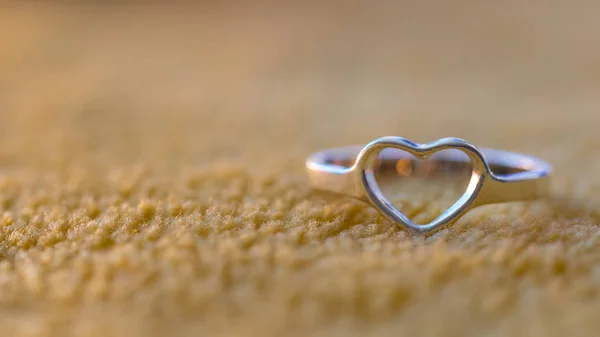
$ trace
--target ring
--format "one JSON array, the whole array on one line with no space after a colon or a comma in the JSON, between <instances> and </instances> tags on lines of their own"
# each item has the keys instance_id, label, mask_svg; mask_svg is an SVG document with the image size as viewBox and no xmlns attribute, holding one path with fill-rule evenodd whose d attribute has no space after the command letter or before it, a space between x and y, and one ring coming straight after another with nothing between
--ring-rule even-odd
<instances>
[{"instance_id":1,"label":"ring","mask_svg":"<svg viewBox=\"0 0 600 337\"><path fill-rule=\"evenodd\" d=\"M311 187L316 190L346 195L371 204L385 217L401 228L423 233L433 232L453 223L472 209L487 204L531 200L546 196L549 191L549 180L552 169L551 165L544 161L527 155L491 149L479 149L465 140L454 138L446 138L425 144L419 144L400 137L382 137L364 146L354 146L330 149L313 154L305 161ZM412 221L384 196L376 179L376 171L386 173L393 172L395 176L425 177L430 180L445 174L453 175L471 170L465 192L444 212L427 224L418 224ZM419 164L426 159L429 164L424 166Z\"/></svg>"}]
</instances>

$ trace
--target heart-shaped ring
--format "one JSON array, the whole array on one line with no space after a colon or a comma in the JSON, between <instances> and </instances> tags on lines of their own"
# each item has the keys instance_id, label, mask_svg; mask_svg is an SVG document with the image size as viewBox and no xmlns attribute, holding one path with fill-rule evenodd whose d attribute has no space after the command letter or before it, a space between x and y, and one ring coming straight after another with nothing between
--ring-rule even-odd
<instances>
[{"instance_id":1,"label":"heart-shaped ring","mask_svg":"<svg viewBox=\"0 0 600 337\"><path fill-rule=\"evenodd\" d=\"M433 232L456 221L471 209L485 204L514 201L531 200L545 196L548 192L548 185L551 168L549 164L536 158L516 153L487 149L479 149L465 140L454 138L446 138L425 144L418 144L400 137L382 137L362 147L351 147L331 149L313 154L307 161L307 168L311 185L318 190L344 194L354 197L369 203L387 218L400 227L422 233ZM469 183L463 195L444 212L428 224L420 225L413 222L385 197L375 179L376 164L382 159L382 150L389 148L405 151L401 154L384 156L383 160L412 160L411 156L421 159L426 159L435 153L444 150L458 150L465 154L471 164L471 175ZM465 157L454 154L441 158L442 163L452 165L465 162Z\"/></svg>"}]
</instances>

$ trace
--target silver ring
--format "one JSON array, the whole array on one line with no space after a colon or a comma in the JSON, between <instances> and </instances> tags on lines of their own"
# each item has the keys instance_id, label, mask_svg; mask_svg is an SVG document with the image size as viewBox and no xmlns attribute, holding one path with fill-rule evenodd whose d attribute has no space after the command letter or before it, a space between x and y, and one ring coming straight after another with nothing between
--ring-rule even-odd
<instances>
[{"instance_id":1,"label":"silver ring","mask_svg":"<svg viewBox=\"0 0 600 337\"><path fill-rule=\"evenodd\" d=\"M331 149L313 154L307 160L306 165L311 186L317 190L346 195L367 202L399 227L421 233L433 232L453 223L473 208L488 204L506 202L531 200L547 196L549 189L549 180L552 169L550 164L537 158L521 154L490 149L479 149L468 142L457 138L446 138L425 144L418 144L400 137L382 137L364 146L354 146ZM415 158L426 159L435 154L436 158L435 162L438 168L447 170L469 164L472 171L468 185L463 195L444 212L428 224L420 225L413 222L387 199L382 192L375 178L375 169L380 166L401 161L416 162ZM388 148L400 150L392 154L381 153ZM461 151L445 151L441 150L456 150Z\"/></svg>"}]
</instances>

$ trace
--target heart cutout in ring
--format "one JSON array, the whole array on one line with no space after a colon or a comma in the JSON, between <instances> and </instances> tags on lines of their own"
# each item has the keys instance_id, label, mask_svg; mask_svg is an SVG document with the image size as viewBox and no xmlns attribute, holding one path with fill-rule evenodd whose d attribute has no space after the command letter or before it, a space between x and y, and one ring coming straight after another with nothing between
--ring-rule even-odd
<instances>
[{"instance_id":1,"label":"heart cutout in ring","mask_svg":"<svg viewBox=\"0 0 600 337\"><path fill-rule=\"evenodd\" d=\"M473 207L473 203L483 185L486 175L489 170L482 154L476 147L463 140L455 138L446 138L427 144L417 144L400 137L383 137L365 146L358 156L354 168L360 180L358 186L362 186L362 192L367 200L385 216L399 226L408 229L421 233L434 231L453 222ZM438 152L445 150L459 150L467 155L471 161L472 169L471 176L467 188L460 198L445 211L428 224L420 225L412 221L401 211L388 200L381 190L375 176L375 166L380 153L384 150L390 148L404 151L418 158L423 160Z\"/></svg>"}]
</instances>

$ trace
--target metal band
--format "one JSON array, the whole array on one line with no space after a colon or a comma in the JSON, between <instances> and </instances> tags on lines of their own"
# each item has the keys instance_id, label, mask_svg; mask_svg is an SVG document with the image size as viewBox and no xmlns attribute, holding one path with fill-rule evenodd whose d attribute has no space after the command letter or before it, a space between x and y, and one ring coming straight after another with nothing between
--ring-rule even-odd
<instances>
[{"instance_id":1,"label":"metal band","mask_svg":"<svg viewBox=\"0 0 600 337\"><path fill-rule=\"evenodd\" d=\"M490 149L479 149L464 140L453 138L447 138L426 144L417 144L400 137L383 137L363 146L355 146L331 149L316 153L309 157L306 164L311 186L318 190L346 195L362 200L371 204L389 219L401 227L420 232L430 232L452 223L471 209L485 204L536 199L547 195L551 167L548 163L533 157L521 154ZM472 171L470 182L463 196L445 212L429 224L419 225L412 222L386 199L381 192L374 176L375 170L393 166L400 161L415 161L414 157L422 159L431 157L433 165L431 171L433 176L437 172L451 173L456 170L463 170L467 167ZM385 152L386 148L394 148L405 151Z\"/></svg>"}]
</instances>

